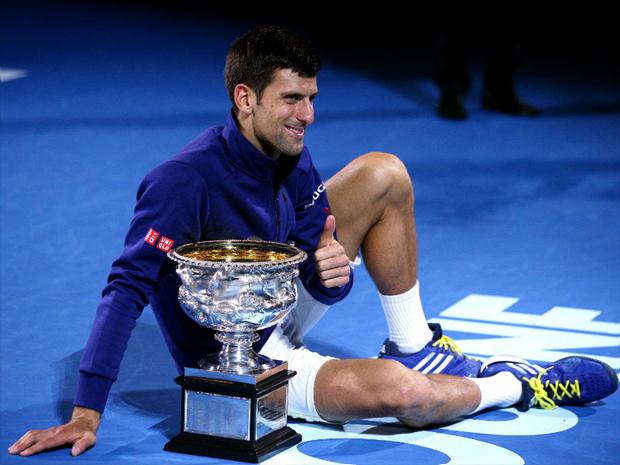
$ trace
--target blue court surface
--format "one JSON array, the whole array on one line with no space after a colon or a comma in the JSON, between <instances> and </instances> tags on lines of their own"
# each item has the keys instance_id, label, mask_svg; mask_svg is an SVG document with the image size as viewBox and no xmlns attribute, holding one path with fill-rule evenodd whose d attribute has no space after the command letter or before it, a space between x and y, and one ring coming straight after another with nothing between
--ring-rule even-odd
<instances>
[{"instance_id":1,"label":"blue court surface","mask_svg":"<svg viewBox=\"0 0 620 465\"><path fill-rule=\"evenodd\" d=\"M0 345L0 464L209 464L223 461L162 451L163 445L179 431L180 403L174 365L148 307L137 324L107 407L94 449L76 459L64 448L28 458L11 457L5 449L28 429L43 429L68 420L80 357L111 262L120 253L139 181L150 168L169 157L205 128L223 122L229 108L221 74L227 45L252 24L269 22L269 17L238 17L226 10L169 8L148 3L3 2L0 18L0 118L1 232ZM574 353L599 358L620 372L620 97L618 52L593 43L573 51L554 48L562 39L538 48L532 44L516 83L522 97L543 108L540 118L518 118L487 112L480 107L480 65L473 59L474 84L468 100L469 120L456 123L440 119L433 111L439 94L432 81L431 51L413 47L373 48L367 23L320 41L324 54L315 122L306 139L320 172L326 179L357 155L374 150L396 153L406 164L415 183L422 298L428 318L440 322L466 353L482 358L501 352L545 363ZM523 413L510 409L487 413L449 425L421 430L406 429L393 418L359 420L340 427L291 421L304 442L264 462L271 464L620 464L620 393L593 405ZM377 295L365 269L359 269L351 296L332 308L307 339L312 350L340 357L375 357L387 332ZM296 12L279 16L280 23L294 24ZM335 19L325 27L338 28Z\"/></svg>"}]
</instances>

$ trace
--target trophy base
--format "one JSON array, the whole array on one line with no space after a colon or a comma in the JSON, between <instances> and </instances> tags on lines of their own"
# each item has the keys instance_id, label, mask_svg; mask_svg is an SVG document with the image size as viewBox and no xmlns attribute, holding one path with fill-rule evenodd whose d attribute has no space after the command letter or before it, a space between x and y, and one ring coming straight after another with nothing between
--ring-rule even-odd
<instances>
[{"instance_id":1,"label":"trophy base","mask_svg":"<svg viewBox=\"0 0 620 465\"><path fill-rule=\"evenodd\" d=\"M258 463L288 448L301 442L302 436L289 427L285 427L253 442L240 440L230 439L186 432L181 433L175 437L164 446L164 450L174 452L248 462Z\"/></svg>"},{"instance_id":2,"label":"trophy base","mask_svg":"<svg viewBox=\"0 0 620 465\"><path fill-rule=\"evenodd\" d=\"M295 371L289 371L287 362L276 362L276 367L269 371L256 375L213 371L197 368L184 368L184 376L180 376L175 380L182 388L182 410L181 433L165 445L164 450L169 451L250 462L259 462L300 442L302 437L287 425L287 411L288 381L295 375Z\"/></svg>"}]
</instances>

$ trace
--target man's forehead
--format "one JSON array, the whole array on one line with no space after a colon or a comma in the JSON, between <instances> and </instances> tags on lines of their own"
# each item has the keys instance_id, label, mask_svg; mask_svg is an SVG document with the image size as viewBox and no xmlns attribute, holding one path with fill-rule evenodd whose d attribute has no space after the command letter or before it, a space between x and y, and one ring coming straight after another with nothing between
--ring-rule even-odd
<instances>
[{"instance_id":1,"label":"man's forehead","mask_svg":"<svg viewBox=\"0 0 620 465\"><path fill-rule=\"evenodd\" d=\"M267 87L272 87L279 92L298 92L310 94L315 94L318 90L317 80L316 76L312 77L302 77L297 73L290 69L279 69L274 72L272 83Z\"/></svg>"}]
</instances>

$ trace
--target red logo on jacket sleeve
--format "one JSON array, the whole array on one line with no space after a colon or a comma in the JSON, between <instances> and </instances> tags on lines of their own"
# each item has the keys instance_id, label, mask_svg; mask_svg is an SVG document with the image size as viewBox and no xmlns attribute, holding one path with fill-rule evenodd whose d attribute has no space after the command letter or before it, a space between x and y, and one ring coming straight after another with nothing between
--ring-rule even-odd
<instances>
[{"instance_id":1,"label":"red logo on jacket sleeve","mask_svg":"<svg viewBox=\"0 0 620 465\"><path fill-rule=\"evenodd\" d=\"M147 234L144 239L145 242L153 246L155 246L160 235L158 232L151 228L150 228Z\"/></svg>"},{"instance_id":2,"label":"red logo on jacket sleeve","mask_svg":"<svg viewBox=\"0 0 620 465\"><path fill-rule=\"evenodd\" d=\"M165 252L166 252L170 251L174 242L175 241L165 236L162 236L157 245L157 248Z\"/></svg>"}]
</instances>

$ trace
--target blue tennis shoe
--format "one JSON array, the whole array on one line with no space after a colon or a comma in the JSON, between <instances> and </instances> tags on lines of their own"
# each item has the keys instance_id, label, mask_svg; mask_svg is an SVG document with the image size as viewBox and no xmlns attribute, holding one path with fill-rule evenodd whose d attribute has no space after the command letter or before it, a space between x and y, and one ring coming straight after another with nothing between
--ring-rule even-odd
<instances>
[{"instance_id":1,"label":"blue tennis shoe","mask_svg":"<svg viewBox=\"0 0 620 465\"><path fill-rule=\"evenodd\" d=\"M386 339L379 353L379 358L395 360L416 371L426 374L443 374L466 377L477 377L482 365L481 361L463 354L455 342L443 333L440 325L436 323L428 323L429 327L433 333L433 338L421 351L410 354L403 353L398 350L396 344Z\"/></svg>"},{"instance_id":2,"label":"blue tennis shoe","mask_svg":"<svg viewBox=\"0 0 620 465\"><path fill-rule=\"evenodd\" d=\"M545 365L535 365L521 359L508 357L493 357L487 360L481 367L479 377L488 377L503 371L509 371L524 383L524 396L516 407L520 410L526 410L534 405L544 409L552 409L560 405L582 405L602 399L614 393L618 387L618 377L613 369L605 363L591 358L579 356L570 356Z\"/></svg>"}]
</instances>

